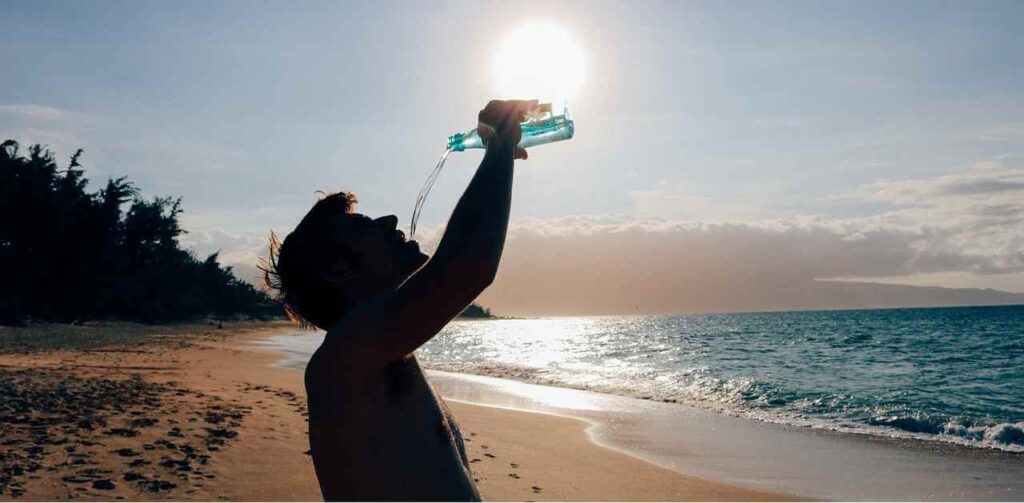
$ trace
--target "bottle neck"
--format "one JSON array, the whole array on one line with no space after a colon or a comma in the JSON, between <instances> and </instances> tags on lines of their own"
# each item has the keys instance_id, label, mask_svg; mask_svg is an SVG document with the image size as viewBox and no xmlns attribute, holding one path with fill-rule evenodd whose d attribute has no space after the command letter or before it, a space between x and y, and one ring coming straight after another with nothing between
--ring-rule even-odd
<instances>
[{"instance_id":1,"label":"bottle neck","mask_svg":"<svg viewBox=\"0 0 1024 503\"><path fill-rule=\"evenodd\" d=\"M454 152L459 152L467 149L484 148L483 141L477 133L475 128L465 133L457 133L449 137L448 142L448 149Z\"/></svg>"}]
</instances>

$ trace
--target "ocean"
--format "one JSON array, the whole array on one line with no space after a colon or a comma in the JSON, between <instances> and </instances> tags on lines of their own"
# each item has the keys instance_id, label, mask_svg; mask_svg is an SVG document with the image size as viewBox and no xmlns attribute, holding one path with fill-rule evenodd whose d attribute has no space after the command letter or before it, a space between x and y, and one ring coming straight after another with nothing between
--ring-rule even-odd
<instances>
[{"instance_id":1,"label":"ocean","mask_svg":"<svg viewBox=\"0 0 1024 503\"><path fill-rule=\"evenodd\" d=\"M1024 453L1024 306L653 316L617 316L455 321L417 352L422 364L433 369L490 376L694 406L726 414L771 422L853 433L959 444L974 447ZM323 333L282 337L274 342L291 353L288 365L301 367L322 339Z\"/></svg>"}]
</instances>

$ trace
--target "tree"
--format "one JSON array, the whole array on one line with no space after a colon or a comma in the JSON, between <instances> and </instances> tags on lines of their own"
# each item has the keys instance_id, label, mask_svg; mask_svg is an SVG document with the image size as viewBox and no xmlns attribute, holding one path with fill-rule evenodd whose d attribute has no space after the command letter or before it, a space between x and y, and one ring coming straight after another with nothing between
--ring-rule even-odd
<instances>
[{"instance_id":1,"label":"tree","mask_svg":"<svg viewBox=\"0 0 1024 503\"><path fill-rule=\"evenodd\" d=\"M244 316L262 318L283 316L282 307L251 285L236 278L229 267L221 267L215 254L201 261L179 246L178 237L184 233L177 218L183 211L180 198L158 197L148 200L141 198L138 189L124 177L109 179L104 188L93 194L86 191L88 183L80 162L83 150L76 151L65 170L58 167L51 152L41 145L32 145L24 156L17 141L8 140L0 144L0 316L0 324L19 324L25 316L44 320L69 321L91 318L127 319L151 323L177 321L207 316Z\"/></svg>"}]
</instances>

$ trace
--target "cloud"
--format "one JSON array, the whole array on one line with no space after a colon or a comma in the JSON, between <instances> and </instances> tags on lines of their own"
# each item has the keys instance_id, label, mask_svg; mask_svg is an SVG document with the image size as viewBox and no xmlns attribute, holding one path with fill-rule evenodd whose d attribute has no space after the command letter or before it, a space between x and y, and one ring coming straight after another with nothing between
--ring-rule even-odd
<instances>
[{"instance_id":1,"label":"cloud","mask_svg":"<svg viewBox=\"0 0 1024 503\"><path fill-rule=\"evenodd\" d=\"M0 115L16 116L20 118L38 121L43 121L66 120L74 117L75 113L69 110L54 107L30 104L7 104L5 105L0 105Z\"/></svg>"},{"instance_id":2,"label":"cloud","mask_svg":"<svg viewBox=\"0 0 1024 503\"><path fill-rule=\"evenodd\" d=\"M34 104L2 104L0 108L0 140L14 139L25 145L38 143L48 146L55 154L58 159L66 159L81 146L88 144L81 128L82 122L95 122L95 119L71 110ZM91 160L94 158L90 149Z\"/></svg>"},{"instance_id":3,"label":"cloud","mask_svg":"<svg viewBox=\"0 0 1024 503\"><path fill-rule=\"evenodd\" d=\"M218 260L222 265L233 267L236 274L239 278L258 286L262 286L262 274L257 267L262 257L266 257L268 252L268 234L260 235L253 233L232 233L219 228L191 229L179 239L182 247L190 250L200 259L204 259L212 253L219 253Z\"/></svg>"},{"instance_id":4,"label":"cloud","mask_svg":"<svg viewBox=\"0 0 1024 503\"><path fill-rule=\"evenodd\" d=\"M646 261L645 267L661 260L663 268L688 267L682 260L731 267L733 274L746 273L753 275L765 273L797 279L816 279L840 276L886 276L967 270L981 272L1003 273L1024 270L1018 253L968 253L947 243L926 226L915 228L882 225L868 220L841 221L810 217L775 221L706 223L647 219L626 219L618 223L580 218L558 220L517 222L509 232L509 250L538 248L580 258L620 253L622 262L641 259Z\"/></svg>"},{"instance_id":5,"label":"cloud","mask_svg":"<svg viewBox=\"0 0 1024 503\"><path fill-rule=\"evenodd\" d=\"M859 193L863 198L892 204L895 209L863 220L865 225L902 229L915 229L923 234L923 240L914 246L933 252L969 258L976 266L970 271L982 274L1000 274L1024 270L1024 167L1006 164L1002 161L976 163L969 171L925 179L877 182L864 187Z\"/></svg>"},{"instance_id":6,"label":"cloud","mask_svg":"<svg viewBox=\"0 0 1024 503\"><path fill-rule=\"evenodd\" d=\"M983 293L954 295L948 292L828 282L835 278L921 284L967 283L983 274L994 278L995 283L1011 288L1015 278L1024 277L1024 186L1024 168L996 162L979 164L966 171L924 179L874 182L857 191L856 198L886 203L889 209L868 217L839 219L813 215L771 220L687 220L628 214L518 220L511 224L499 277L480 300L499 312L516 315L769 310L1001 302L1008 298ZM255 264L266 252L266 233L232 233L215 227L217 219L198 219L201 228L193 230L182 242L205 254L222 249L221 263L234 266L245 279L256 278ZM427 250L434 248L444 228L420 228L419 238ZM1011 290L1024 291L1024 283Z\"/></svg>"},{"instance_id":7,"label":"cloud","mask_svg":"<svg viewBox=\"0 0 1024 503\"><path fill-rule=\"evenodd\" d=\"M1010 272L1024 270L1022 257L960 253L946 246L938 246L928 229L887 228L868 222L845 222L812 218L752 223L706 223L639 220L612 223L575 218L567 221L519 222L512 227L497 281L480 300L500 312L523 315L550 314L652 313L836 308L841 307L886 307L967 302L953 297L920 298L903 291L884 296L861 285L850 287L819 281L839 277L894 277L950 271ZM998 302L995 298L981 302Z\"/></svg>"},{"instance_id":8,"label":"cloud","mask_svg":"<svg viewBox=\"0 0 1024 503\"><path fill-rule=\"evenodd\" d=\"M883 181L868 185L862 189L861 193L871 199L906 204L924 204L932 206L955 200L971 200L977 198L984 198L975 202L982 202L990 197L1000 199L1006 196L1011 196L1024 194L1024 168L1006 165L1000 161L977 162L968 172L947 174L933 178L901 181Z\"/></svg>"},{"instance_id":9,"label":"cloud","mask_svg":"<svg viewBox=\"0 0 1024 503\"><path fill-rule=\"evenodd\" d=\"M713 222L630 216L576 217L554 220L518 221L511 227L499 279L481 300L500 311L523 314L705 311L919 305L967 302L1003 302L1002 297L825 282L836 278L898 282L900 278L952 278L961 281L984 274L1008 280L999 284L1010 285L1024 270L1024 168L1000 162L984 162L964 172L916 180L880 181L865 186L853 197L887 204L889 209L867 217L842 219L808 216L771 220ZM1024 292L1024 283L1013 289Z\"/></svg>"},{"instance_id":10,"label":"cloud","mask_svg":"<svg viewBox=\"0 0 1024 503\"><path fill-rule=\"evenodd\" d=\"M671 186L661 180L654 189L633 191L631 195L633 203L633 213L637 215L670 218L713 220L734 219L747 219L762 213L762 207L748 198L739 198L727 201L698 194L690 188L683 186Z\"/></svg>"}]
</instances>

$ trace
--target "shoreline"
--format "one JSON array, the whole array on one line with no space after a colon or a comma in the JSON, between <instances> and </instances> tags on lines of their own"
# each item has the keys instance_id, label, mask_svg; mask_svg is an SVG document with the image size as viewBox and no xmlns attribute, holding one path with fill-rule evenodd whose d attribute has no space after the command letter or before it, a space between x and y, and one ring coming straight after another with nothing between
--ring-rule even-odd
<instances>
[{"instance_id":1,"label":"shoreline","mask_svg":"<svg viewBox=\"0 0 1024 503\"><path fill-rule=\"evenodd\" d=\"M663 403L693 408L738 419L839 435L848 435L892 445L911 445L924 449L946 449L959 455L993 455L1004 454L1024 458L1024 447L1014 444L1000 445L952 435L941 435L917 432L887 427L829 421L770 411L731 409L717 402L670 398L662 398L655 394L648 393L640 394L630 389L611 387L595 387L538 376L534 373L534 369L503 364L474 364L470 365L436 364L421 359L420 364L428 371L508 380L526 384L608 395L654 403ZM278 365L288 368L303 368L308 357L319 343L320 335L307 337L318 333L310 331L293 338L287 334L282 338L270 337L266 344L282 352L285 356ZM1014 429L1020 425L1010 424Z\"/></svg>"},{"instance_id":2,"label":"shoreline","mask_svg":"<svg viewBox=\"0 0 1024 503\"><path fill-rule=\"evenodd\" d=\"M589 432L595 443L676 471L706 479L806 499L841 500L1019 500L1024 493L1024 455L913 440L901 440L784 425L731 416L687 406L564 388L556 388L485 376L429 371L433 384L449 400L463 400L516 410L544 411L554 414L587 419L592 425Z\"/></svg>"},{"instance_id":3,"label":"shoreline","mask_svg":"<svg viewBox=\"0 0 1024 503\"><path fill-rule=\"evenodd\" d=\"M506 367L501 371L489 371L489 367L473 368L458 368L448 365L432 365L420 362L427 371L508 380L526 384L608 395L654 403L662 403L689 407L733 418L838 435L848 435L860 437L868 441L916 446L923 449L947 449L951 452L966 455L973 453L990 453L996 455L1018 456L1024 458L1024 448L1017 445L998 445L977 443L965 438L951 435L941 435L900 430L878 426L874 427L863 425L853 426L799 418L783 415L757 414L751 411L729 409L713 402L704 402L681 399L665 399L649 396L641 396L628 390L593 388L545 379L535 379L516 368Z\"/></svg>"},{"instance_id":4,"label":"shoreline","mask_svg":"<svg viewBox=\"0 0 1024 503\"><path fill-rule=\"evenodd\" d=\"M308 449L303 372L276 366L283 354L259 342L295 329L287 324L226 323L223 330L204 325L161 327L159 333L116 324L84 328L52 327L0 330L0 337L9 342L51 330L74 333L78 340L107 330L126 334L107 343L78 348L9 351L0 354L0 386L10 397L0 405L0 455L5 467L0 474L0 499L47 500L249 500L321 500ZM685 475L591 442L585 421L455 402L451 404L464 436L472 471L485 500L779 500L785 497Z\"/></svg>"},{"instance_id":5,"label":"shoreline","mask_svg":"<svg viewBox=\"0 0 1024 503\"><path fill-rule=\"evenodd\" d=\"M683 474L779 494L787 494L802 498L834 500L894 499L908 500L939 499L949 500L1024 499L1024 457L1018 453L923 440L851 433L768 422L704 409L681 403L663 402L486 376L431 370L426 370L436 390L448 400L505 408L513 412L530 411L586 420L591 438L597 444ZM287 356L277 364L300 367L309 345L318 338L298 335L271 341Z\"/></svg>"},{"instance_id":6,"label":"shoreline","mask_svg":"<svg viewBox=\"0 0 1024 503\"><path fill-rule=\"evenodd\" d=\"M749 488L691 475L661 465L632 452L599 442L591 432L597 423L583 417L461 400L444 396L462 430L474 478L485 500L640 501L784 501L802 499L780 493ZM300 374L301 369L285 365L293 355L270 340L274 335L253 338L249 343L262 351L279 356L273 365ZM508 466L499 460L508 458Z\"/></svg>"}]
</instances>

